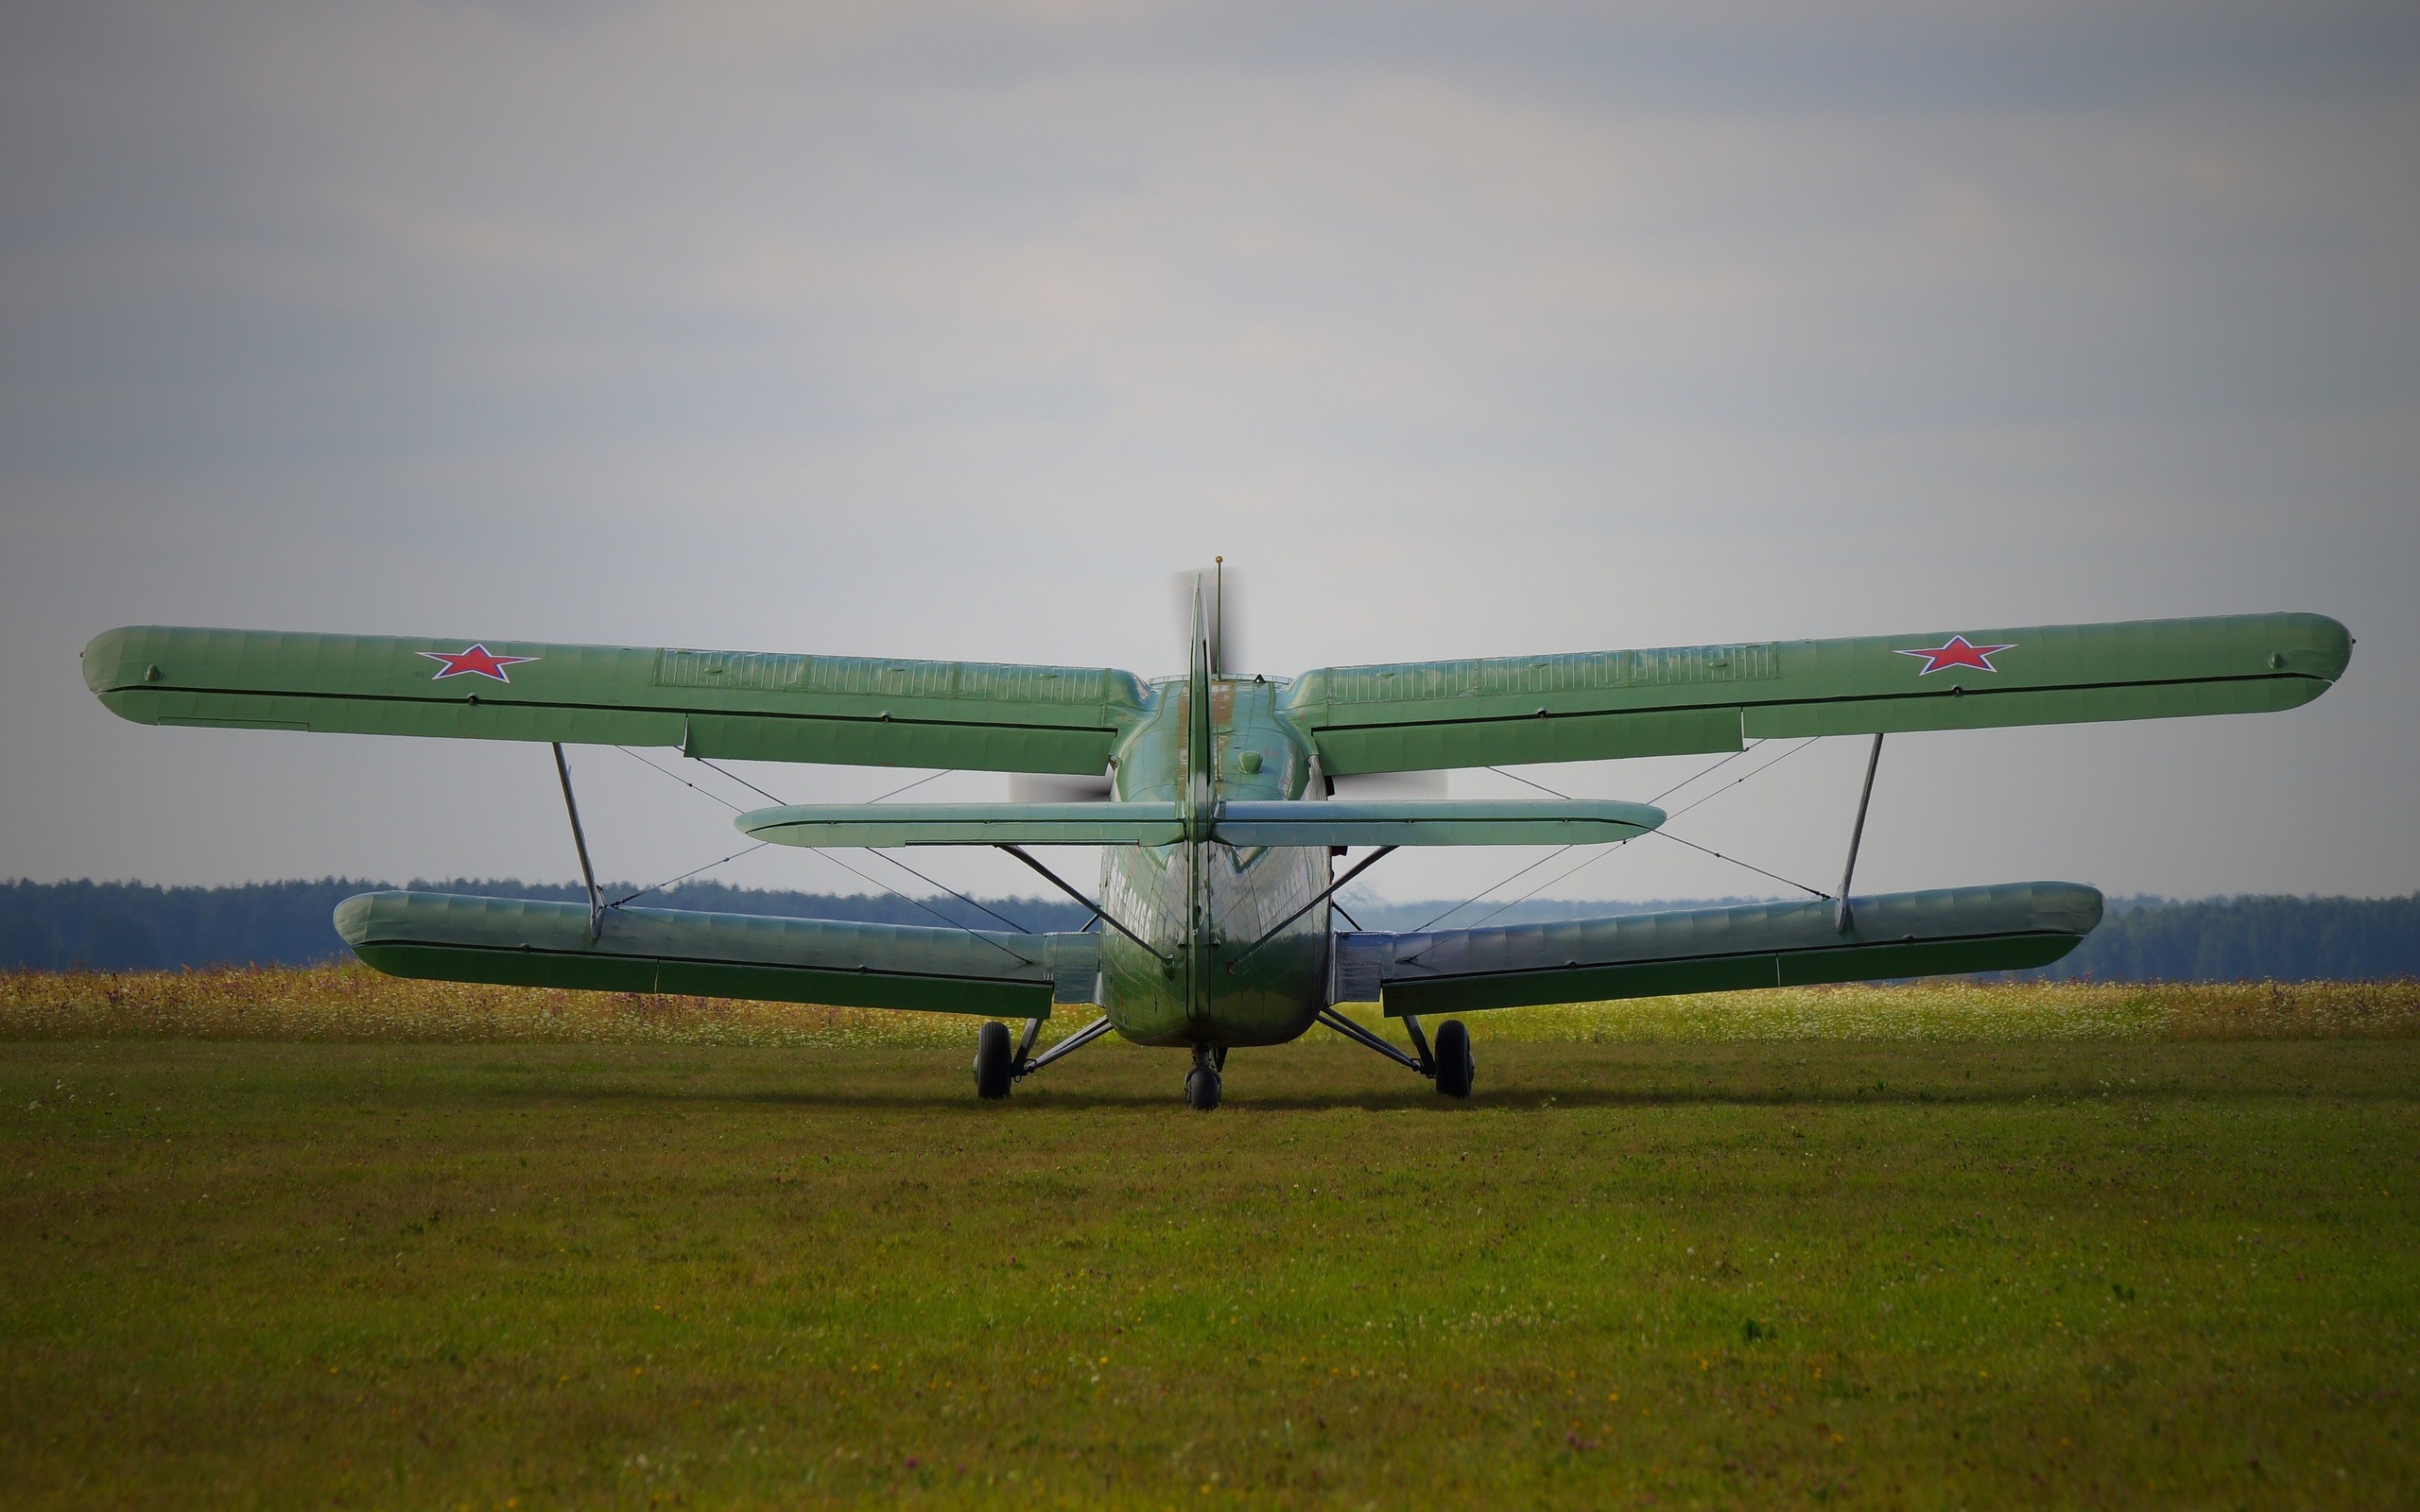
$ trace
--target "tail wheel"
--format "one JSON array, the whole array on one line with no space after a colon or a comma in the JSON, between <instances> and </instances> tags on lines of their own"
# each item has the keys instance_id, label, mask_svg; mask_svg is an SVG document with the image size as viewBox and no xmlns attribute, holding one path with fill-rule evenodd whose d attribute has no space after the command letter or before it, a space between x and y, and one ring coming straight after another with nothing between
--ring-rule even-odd
<instances>
[{"instance_id":1,"label":"tail wheel","mask_svg":"<svg viewBox=\"0 0 2420 1512\"><path fill-rule=\"evenodd\" d=\"M1217 1071L1207 1066L1198 1066L1187 1074L1184 1085L1185 1102L1190 1109L1198 1111L1213 1110L1219 1106L1222 1092L1221 1078Z\"/></svg>"},{"instance_id":2,"label":"tail wheel","mask_svg":"<svg viewBox=\"0 0 2420 1512\"><path fill-rule=\"evenodd\" d=\"M1004 1023L995 1021L984 1022L979 1031L977 1053L973 1064L977 1096L984 1100L1003 1100L1010 1096L1012 1079L1012 1050L1010 1031Z\"/></svg>"},{"instance_id":3,"label":"tail wheel","mask_svg":"<svg viewBox=\"0 0 2420 1512\"><path fill-rule=\"evenodd\" d=\"M1184 1092L1187 1107L1192 1110L1204 1111L1215 1109L1221 1100L1222 1083L1220 1073L1225 1057L1225 1048L1198 1044L1193 1047L1193 1064L1185 1078Z\"/></svg>"},{"instance_id":4,"label":"tail wheel","mask_svg":"<svg viewBox=\"0 0 2420 1512\"><path fill-rule=\"evenodd\" d=\"M1436 1088L1441 1094L1462 1100L1471 1095L1475 1077L1475 1062L1466 1027L1461 1022L1449 1020L1440 1025L1435 1038Z\"/></svg>"}]
</instances>

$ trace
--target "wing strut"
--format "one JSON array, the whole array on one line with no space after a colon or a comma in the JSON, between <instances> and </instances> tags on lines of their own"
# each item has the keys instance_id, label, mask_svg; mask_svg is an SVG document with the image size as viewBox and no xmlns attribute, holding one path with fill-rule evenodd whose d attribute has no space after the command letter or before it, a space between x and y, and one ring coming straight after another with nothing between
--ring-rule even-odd
<instances>
[{"instance_id":1,"label":"wing strut","mask_svg":"<svg viewBox=\"0 0 2420 1512\"><path fill-rule=\"evenodd\" d=\"M1174 966L1174 958L1160 952L1124 923L1110 914L1099 904L1066 882L1014 843L1002 843L995 847L1019 860L1072 898L1085 905L1095 916L1110 925L1167 966Z\"/></svg>"},{"instance_id":2,"label":"wing strut","mask_svg":"<svg viewBox=\"0 0 2420 1512\"><path fill-rule=\"evenodd\" d=\"M1434 1060L1415 1022L1411 1031L1423 1053L1421 1059L1414 1059L1340 1014L1332 1005L1320 1008L1316 1016L1317 1022L1419 1074L1434 1077L1435 1072Z\"/></svg>"},{"instance_id":3,"label":"wing strut","mask_svg":"<svg viewBox=\"0 0 2420 1512\"><path fill-rule=\"evenodd\" d=\"M1836 933L1846 933L1850 920L1850 886L1866 820L1884 735L1877 731L1874 737L1835 910L1834 924Z\"/></svg>"},{"instance_id":4,"label":"wing strut","mask_svg":"<svg viewBox=\"0 0 2420 1512\"><path fill-rule=\"evenodd\" d=\"M554 760L561 782L572 832L588 896L590 919L589 932L592 942L601 938L601 921L605 906L592 867L562 743L551 743Z\"/></svg>"},{"instance_id":5,"label":"wing strut","mask_svg":"<svg viewBox=\"0 0 2420 1512\"><path fill-rule=\"evenodd\" d=\"M1255 953L1288 926L1344 886L1369 868L1399 847L1387 844L1350 868L1327 887L1286 917L1227 963L1226 970L1232 975L1241 962Z\"/></svg>"},{"instance_id":6,"label":"wing strut","mask_svg":"<svg viewBox=\"0 0 2420 1512\"><path fill-rule=\"evenodd\" d=\"M1113 1030L1112 1022L1105 1015L1072 1034L1037 1057L1028 1057L1032 1038L1029 1032L1014 1062L1012 1075L1019 1078L1032 1074L1094 1041ZM1029 1022L1038 1025L1039 1020Z\"/></svg>"}]
</instances>

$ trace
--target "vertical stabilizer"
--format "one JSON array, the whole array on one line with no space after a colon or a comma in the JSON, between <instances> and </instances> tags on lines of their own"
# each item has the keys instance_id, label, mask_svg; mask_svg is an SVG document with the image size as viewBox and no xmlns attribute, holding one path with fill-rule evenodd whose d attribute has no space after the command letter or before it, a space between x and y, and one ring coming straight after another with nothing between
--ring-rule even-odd
<instances>
[{"instance_id":1,"label":"vertical stabilizer","mask_svg":"<svg viewBox=\"0 0 2420 1512\"><path fill-rule=\"evenodd\" d=\"M1187 1017L1199 1021L1210 1020L1209 984L1204 971L1211 916L1208 890L1207 843L1216 818L1216 799L1212 782L1213 747L1211 644L1201 585L1197 577L1190 640L1186 703L1185 863L1189 899L1188 947L1185 952Z\"/></svg>"}]
</instances>

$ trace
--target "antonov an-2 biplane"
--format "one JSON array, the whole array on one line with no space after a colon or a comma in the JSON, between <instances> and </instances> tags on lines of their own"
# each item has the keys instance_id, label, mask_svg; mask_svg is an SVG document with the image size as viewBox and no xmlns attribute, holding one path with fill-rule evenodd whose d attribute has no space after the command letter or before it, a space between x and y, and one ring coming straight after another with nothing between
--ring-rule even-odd
<instances>
[{"instance_id":1,"label":"antonov an-2 biplane","mask_svg":"<svg viewBox=\"0 0 2420 1512\"><path fill-rule=\"evenodd\" d=\"M1600 800L1354 799L1351 779L1375 774L1738 750L1771 737L1872 734L1950 730L2290 710L2317 697L2344 671L2353 643L2334 619L2292 613L1334 667L1281 679L1226 665L1216 589L1196 592L1186 676L1150 680L1115 669L147 627L106 631L82 655L86 682L114 713L146 724L552 742L576 841L580 834L562 743L669 747L692 757L1059 774L1098 782L1097 801L770 806L737 818L747 835L804 847L998 846L1092 908L1084 931L1043 935L607 906L579 843L590 900L582 904L386 890L346 900L337 929L367 964L398 976L965 1013L981 1016L974 1079L984 1099L1104 1034L1191 1051L1187 1104L1215 1108L1229 1048L1284 1044L1321 1022L1466 1098L1475 1070L1464 1025L1448 1018L1429 1040L1420 1018L1515 1005L2039 967L2066 954L2100 919L2102 898L2089 885L2044 881L1849 898L1862 799L1840 895L1792 902L1397 934L1333 927L1330 898L1343 883L1397 846L1609 844L1653 831L1666 816L1648 804ZM1097 899L1059 878L1025 847L1104 847ZM1056 1005L1091 1003L1103 1016L1035 1057L1039 1027ZM1409 1053L1336 1010L1372 1001L1404 1024ZM1335 862L1350 846L1377 849L1340 878Z\"/></svg>"}]
</instances>

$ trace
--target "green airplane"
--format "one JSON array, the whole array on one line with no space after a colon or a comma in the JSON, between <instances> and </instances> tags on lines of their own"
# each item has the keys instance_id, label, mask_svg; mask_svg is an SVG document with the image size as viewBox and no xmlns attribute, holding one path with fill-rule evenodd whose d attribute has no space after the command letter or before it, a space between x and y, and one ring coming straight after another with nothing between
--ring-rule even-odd
<instances>
[{"instance_id":1,"label":"green airplane","mask_svg":"<svg viewBox=\"0 0 2420 1512\"><path fill-rule=\"evenodd\" d=\"M107 630L82 653L85 681L112 713L143 724L551 742L589 896L583 904L386 890L347 899L335 913L339 935L373 969L407 977L977 1014L977 1092L987 1099L1104 1034L1191 1051L1186 1103L1215 1108L1230 1047L1285 1044L1322 1023L1465 1098L1476 1072L1464 1024L1421 1018L1515 1005L2028 968L2056 961L2099 922L2103 900L2091 886L2048 881L1850 898L1849 885L1884 733L2278 711L2310 702L2344 672L2353 642L2334 619L2292 613L1321 668L1288 679L1228 667L1218 576L1195 592L1186 676L1149 681L1118 669L149 627ZM1395 934L1334 926L1336 890L1401 845L1611 844L1655 830L1666 815L1648 804L1547 798L1483 801L1350 797L1354 780L1376 774L1741 750L1754 740L1859 734L1875 737L1841 891L1804 902ZM803 847L995 846L1090 908L1084 931L1045 934L769 918L609 905L596 885L562 747L566 743L669 747L690 757L984 770L1093 780L1098 800L776 806L738 816L748 836ZM1104 847L1098 897L1081 893L1025 849L1057 844ZM1058 1005L1097 1004L1103 1016L1035 1056L1041 1023ZM1337 1010L1372 1002L1404 1024L1409 1052ZM1335 863L1352 846L1376 849L1340 876Z\"/></svg>"}]
</instances>

